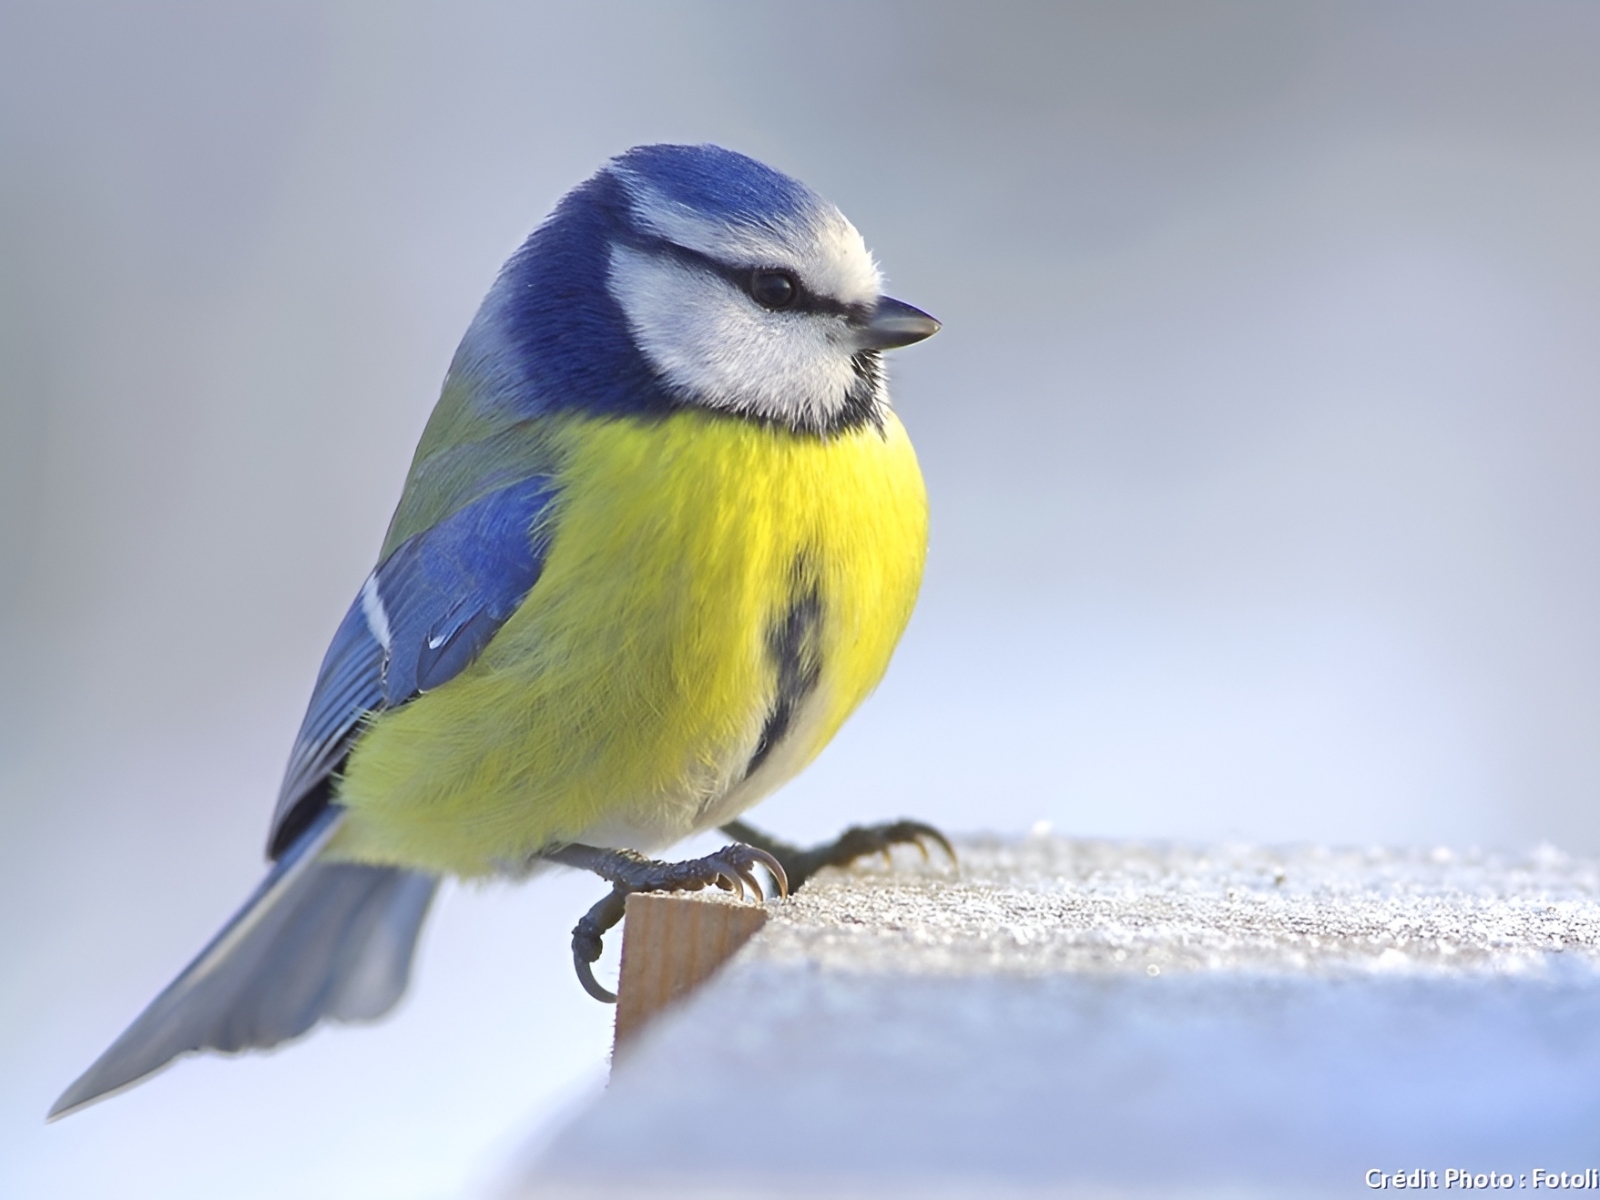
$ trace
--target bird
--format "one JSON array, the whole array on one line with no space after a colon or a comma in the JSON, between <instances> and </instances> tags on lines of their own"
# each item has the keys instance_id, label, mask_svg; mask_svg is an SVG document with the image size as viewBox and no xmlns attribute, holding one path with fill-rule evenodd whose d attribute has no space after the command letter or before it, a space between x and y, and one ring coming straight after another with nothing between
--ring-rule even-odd
<instances>
[{"instance_id":1,"label":"bird","mask_svg":"<svg viewBox=\"0 0 1600 1200\"><path fill-rule=\"evenodd\" d=\"M235 917L51 1107L51 1120L138 1083L185 1053L273 1048L324 1021L369 1021L391 1010L408 984L418 933L442 878L526 877L554 864L588 869L613 886L573 929L573 959L581 984L600 1000L615 1000L591 971L629 893L719 886L764 898L758 864L782 893L821 867L907 843L954 852L936 828L911 820L851 828L833 842L804 851L746 824L740 816L811 762L883 676L917 599L927 547L928 503L915 451L889 400L882 354L929 338L941 324L922 310L882 294L881 274L860 233L833 204L789 174L717 145L652 144L626 150L566 194L503 266L455 352L373 568L332 637L289 759L270 826L268 873ZM646 856L712 828L737 839L714 854L680 863Z\"/></svg>"}]
</instances>

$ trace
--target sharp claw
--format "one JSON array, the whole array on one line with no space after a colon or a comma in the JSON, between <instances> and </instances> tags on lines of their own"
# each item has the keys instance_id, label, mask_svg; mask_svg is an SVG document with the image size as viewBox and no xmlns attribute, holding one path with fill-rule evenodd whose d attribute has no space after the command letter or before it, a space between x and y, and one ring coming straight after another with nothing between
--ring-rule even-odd
<instances>
[{"instance_id":1,"label":"sharp claw","mask_svg":"<svg viewBox=\"0 0 1600 1200\"><path fill-rule=\"evenodd\" d=\"M736 894L742 901L746 896L745 882L734 869L717 862L715 866L719 881L719 885Z\"/></svg>"},{"instance_id":2,"label":"sharp claw","mask_svg":"<svg viewBox=\"0 0 1600 1200\"><path fill-rule=\"evenodd\" d=\"M574 949L574 965L581 984L591 997L603 1003L616 1004L618 996L604 987L595 979L591 964L583 959L580 953Z\"/></svg>"},{"instance_id":3,"label":"sharp claw","mask_svg":"<svg viewBox=\"0 0 1600 1200\"><path fill-rule=\"evenodd\" d=\"M765 895L759 882L748 866L738 872L741 879L758 902L765 900Z\"/></svg>"},{"instance_id":4,"label":"sharp claw","mask_svg":"<svg viewBox=\"0 0 1600 1200\"><path fill-rule=\"evenodd\" d=\"M779 860L773 854L751 847L750 852L753 859L763 864L771 874L778 888L779 896L786 898L789 894L789 883L787 874Z\"/></svg>"},{"instance_id":5,"label":"sharp claw","mask_svg":"<svg viewBox=\"0 0 1600 1200\"><path fill-rule=\"evenodd\" d=\"M928 853L921 839L925 838L939 846L953 864L957 861L956 853L948 840L938 829L920 822L904 822L902 828L907 832L927 859Z\"/></svg>"}]
</instances>

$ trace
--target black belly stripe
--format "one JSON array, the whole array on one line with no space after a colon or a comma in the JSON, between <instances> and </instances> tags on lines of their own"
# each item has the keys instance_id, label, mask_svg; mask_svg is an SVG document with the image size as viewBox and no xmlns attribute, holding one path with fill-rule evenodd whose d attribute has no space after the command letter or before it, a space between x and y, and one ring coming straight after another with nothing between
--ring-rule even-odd
<instances>
[{"instance_id":1,"label":"black belly stripe","mask_svg":"<svg viewBox=\"0 0 1600 1200\"><path fill-rule=\"evenodd\" d=\"M755 749L746 767L747 778L757 770L788 732L796 714L819 683L821 671L821 630L824 608L820 590L802 558L796 562L789 605L783 617L771 625L767 633L767 651L776 668L777 683L774 697Z\"/></svg>"}]
</instances>

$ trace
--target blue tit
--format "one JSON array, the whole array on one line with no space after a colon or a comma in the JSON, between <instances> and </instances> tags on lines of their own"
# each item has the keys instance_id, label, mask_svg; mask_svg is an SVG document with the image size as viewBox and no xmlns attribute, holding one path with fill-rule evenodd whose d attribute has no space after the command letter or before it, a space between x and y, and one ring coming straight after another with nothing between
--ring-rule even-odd
<instances>
[{"instance_id":1,"label":"blue tit","mask_svg":"<svg viewBox=\"0 0 1600 1200\"><path fill-rule=\"evenodd\" d=\"M56 1117L141 1080L185 1052L273 1047L324 1020L369 1020L391 1009L406 986L418 932L441 876L524 875L551 861L590 868L615 886L575 930L574 954L587 987L605 997L587 969L628 890L752 883L755 862L795 874L935 832L912 822L861 830L809 856L756 834L737 816L807 766L879 681L913 609L925 557L928 506L917 459L887 396L881 352L925 339L939 328L933 317L880 293L880 275L857 229L832 205L794 178L718 146L649 145L627 151L568 194L504 266L456 351L373 570L332 638L287 767L270 832L271 871L238 914L53 1106ZM744 840L696 863L656 863L641 854L719 826Z\"/></svg>"}]
</instances>

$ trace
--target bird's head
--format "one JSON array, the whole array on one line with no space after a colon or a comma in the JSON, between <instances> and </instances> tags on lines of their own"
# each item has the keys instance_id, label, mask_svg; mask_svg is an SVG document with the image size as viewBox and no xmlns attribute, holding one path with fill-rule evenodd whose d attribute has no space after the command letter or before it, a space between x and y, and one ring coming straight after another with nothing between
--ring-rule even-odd
<instances>
[{"instance_id":1,"label":"bird's head","mask_svg":"<svg viewBox=\"0 0 1600 1200\"><path fill-rule=\"evenodd\" d=\"M939 322L909 305L880 295L880 274L859 233L838 209L800 182L743 155L712 146L651 145L629 150L567 196L504 269L469 336L481 378L501 380L504 400L524 409L576 408L598 413L650 413L697 406L822 434L877 420L886 402L879 353L927 338Z\"/></svg>"}]
</instances>

